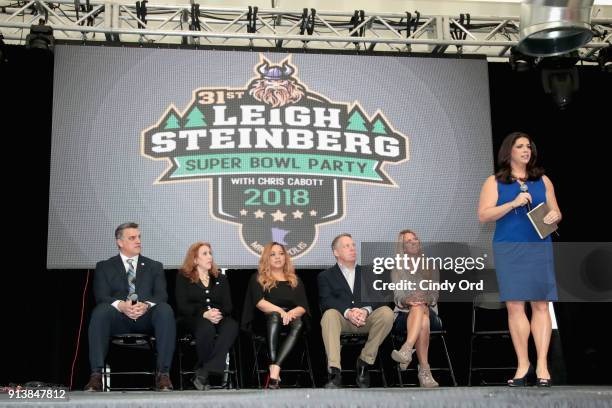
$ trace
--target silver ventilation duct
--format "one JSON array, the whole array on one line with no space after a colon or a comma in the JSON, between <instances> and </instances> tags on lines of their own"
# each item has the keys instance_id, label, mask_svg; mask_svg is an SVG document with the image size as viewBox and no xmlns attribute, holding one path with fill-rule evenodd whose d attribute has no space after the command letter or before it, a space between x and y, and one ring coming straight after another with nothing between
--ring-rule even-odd
<instances>
[{"instance_id":1,"label":"silver ventilation duct","mask_svg":"<svg viewBox=\"0 0 612 408\"><path fill-rule=\"evenodd\" d=\"M594 0L523 0L521 5L519 51L528 55L545 57L560 55L579 48L590 41L593 35L590 27L591 15L591 10Z\"/></svg>"}]
</instances>

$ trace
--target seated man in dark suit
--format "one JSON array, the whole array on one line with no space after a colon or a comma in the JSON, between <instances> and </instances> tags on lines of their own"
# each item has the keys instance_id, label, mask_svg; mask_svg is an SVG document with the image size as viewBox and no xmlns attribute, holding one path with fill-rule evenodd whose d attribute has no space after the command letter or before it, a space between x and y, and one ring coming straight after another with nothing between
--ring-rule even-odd
<instances>
[{"instance_id":1,"label":"seated man in dark suit","mask_svg":"<svg viewBox=\"0 0 612 408\"><path fill-rule=\"evenodd\" d=\"M84 391L102 391L101 373L109 346L111 335L123 333L153 333L156 339L157 357L157 367L156 388L160 391L172 391L172 386L169 375L169 371L174 351L176 327L173 310L167 303L166 283L162 264L158 262L140 255L141 249L140 232L136 223L124 223L117 227L115 233L116 243L119 249L119 254L106 260L97 263L94 278L93 289L97 304L92 313L89 328L89 353L91 377Z\"/></svg>"},{"instance_id":2,"label":"seated man in dark suit","mask_svg":"<svg viewBox=\"0 0 612 408\"><path fill-rule=\"evenodd\" d=\"M332 241L332 249L338 263L318 275L318 282L320 301L323 314L321 322L323 340L327 355L329 380L325 388L335 388L341 386L340 337L341 332L352 333L368 333L368 338L357 361L357 386L362 387L369 387L369 375L368 366L374 364L380 346L392 328L394 317L393 311L387 306L378 306L361 301L361 267L356 264L356 250L355 243L350 234L341 234Z\"/></svg>"}]
</instances>

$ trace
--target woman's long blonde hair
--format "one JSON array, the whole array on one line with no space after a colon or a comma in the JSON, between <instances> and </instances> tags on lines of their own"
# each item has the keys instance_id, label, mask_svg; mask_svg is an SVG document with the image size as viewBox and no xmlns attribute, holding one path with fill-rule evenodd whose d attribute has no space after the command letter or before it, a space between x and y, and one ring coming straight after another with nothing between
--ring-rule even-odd
<instances>
[{"instance_id":1,"label":"woman's long blonde hair","mask_svg":"<svg viewBox=\"0 0 612 408\"><path fill-rule=\"evenodd\" d=\"M285 263L283 269L283 271L285 278L289 283L292 288L296 287L298 283L297 276L290 256L283 245L277 242L270 242L265 245L259 261L258 270L258 275L257 280L264 290L270 290L275 287L277 281L272 274L270 266L270 255L274 246L278 246L282 248L285 256Z\"/></svg>"},{"instance_id":2,"label":"woman's long blonde hair","mask_svg":"<svg viewBox=\"0 0 612 408\"><path fill-rule=\"evenodd\" d=\"M409 229L405 229L400 231L397 237L396 246L396 254L402 256L405 254L403 236L409 233L413 235L419 242L419 252L414 256L418 257L425 254L422 253L423 249L420 239L417 234L417 233ZM393 268L391 276L394 281L399 279L402 275L403 271L396 268ZM422 274L424 272L429 273L428 269L420 266L419 271L414 271L411 275L418 273Z\"/></svg>"}]
</instances>

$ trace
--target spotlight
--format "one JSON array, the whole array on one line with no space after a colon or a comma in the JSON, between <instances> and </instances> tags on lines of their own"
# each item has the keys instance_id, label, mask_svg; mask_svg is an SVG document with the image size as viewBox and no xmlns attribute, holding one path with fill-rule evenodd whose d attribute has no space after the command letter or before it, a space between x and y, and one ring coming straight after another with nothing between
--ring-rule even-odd
<instances>
[{"instance_id":1,"label":"spotlight","mask_svg":"<svg viewBox=\"0 0 612 408\"><path fill-rule=\"evenodd\" d=\"M535 67L535 57L530 56L522 53L515 48L517 47L512 47L510 51L511 51L509 59L510 64L513 70L519 72L524 72L528 71L534 67Z\"/></svg>"},{"instance_id":2,"label":"spotlight","mask_svg":"<svg viewBox=\"0 0 612 408\"><path fill-rule=\"evenodd\" d=\"M520 36L518 48L522 53L541 57L562 55L568 52L575 50L588 43L592 38L593 34L591 30L591 11L594 0L523 0L520 13Z\"/></svg>"},{"instance_id":3,"label":"spotlight","mask_svg":"<svg viewBox=\"0 0 612 408\"><path fill-rule=\"evenodd\" d=\"M578 74L577 69L575 65L578 60L577 52L568 56L545 58L539 63L542 75L542 83L544 92L551 95L553 100L560 109L564 109L569 105L572 100L573 94L579 89Z\"/></svg>"},{"instance_id":4,"label":"spotlight","mask_svg":"<svg viewBox=\"0 0 612 408\"><path fill-rule=\"evenodd\" d=\"M26 38L26 47L29 49L38 49L47 50L52 52L54 48L55 41L53 35L53 28L49 26L43 24L42 19L39 25L32 25L30 31Z\"/></svg>"},{"instance_id":5,"label":"spotlight","mask_svg":"<svg viewBox=\"0 0 612 408\"><path fill-rule=\"evenodd\" d=\"M600 49L599 53L598 58L599 65L603 72L612 73L612 45L608 45L607 47Z\"/></svg>"}]
</instances>

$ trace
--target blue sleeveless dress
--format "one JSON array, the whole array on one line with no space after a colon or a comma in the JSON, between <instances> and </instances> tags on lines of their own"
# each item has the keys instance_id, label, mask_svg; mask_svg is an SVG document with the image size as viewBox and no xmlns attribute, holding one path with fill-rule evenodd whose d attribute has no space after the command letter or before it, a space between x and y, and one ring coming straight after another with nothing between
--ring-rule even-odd
<instances>
[{"instance_id":1,"label":"blue sleeveless dress","mask_svg":"<svg viewBox=\"0 0 612 408\"><path fill-rule=\"evenodd\" d=\"M510 211L496 222L496 226L493 242L494 259L501 301L531 301L540 300L557 301L557 293L551 237L547 236L543 241L538 235L526 214L528 210L526 205ZM497 206L501 205L511 201L520 193L520 183L505 184L497 181L498 197ZM542 178L534 181L527 181L528 191L533 198L532 208L546 201L546 188Z\"/></svg>"}]
</instances>

